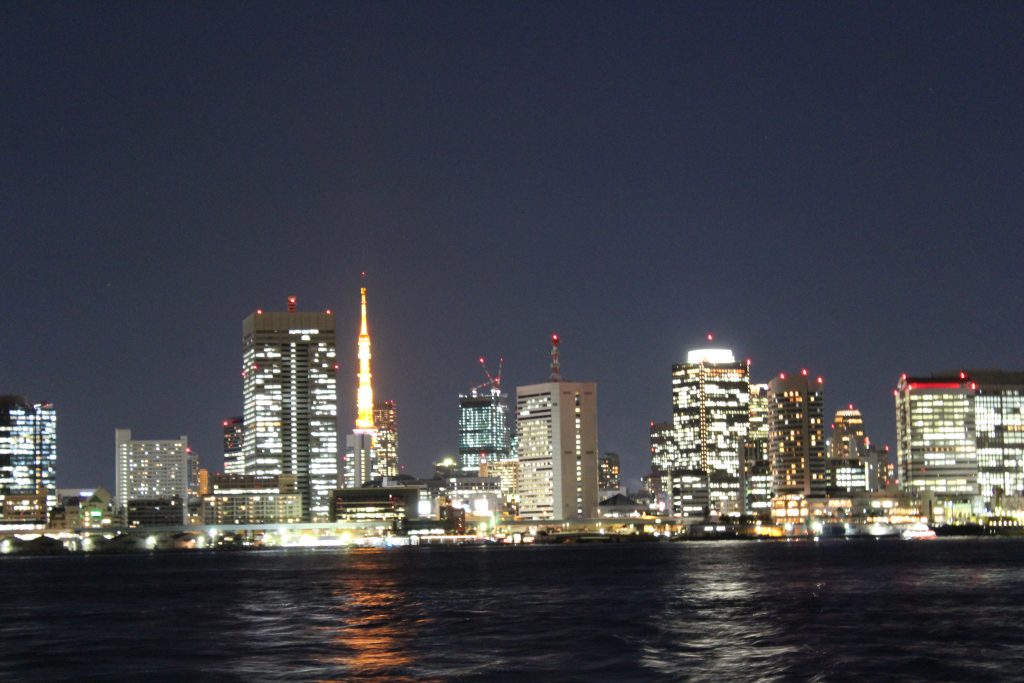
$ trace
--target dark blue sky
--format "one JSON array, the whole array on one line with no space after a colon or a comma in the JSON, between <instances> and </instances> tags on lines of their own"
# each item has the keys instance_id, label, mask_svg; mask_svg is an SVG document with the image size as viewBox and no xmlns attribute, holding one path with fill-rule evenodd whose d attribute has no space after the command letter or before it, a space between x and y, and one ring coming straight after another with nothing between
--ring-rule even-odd
<instances>
[{"instance_id":1,"label":"dark blue sky","mask_svg":"<svg viewBox=\"0 0 1024 683\"><path fill-rule=\"evenodd\" d=\"M220 468L219 420L240 412L241 320L255 308L280 309L291 292L304 307L338 311L342 432L353 421L359 271L368 270L377 396L398 401L401 462L415 475L456 446L457 393L483 380L475 358L505 356L507 386L545 380L549 332L562 334L564 375L599 383L600 446L620 452L631 484L647 467L647 424L670 416L670 368L711 329L741 357L751 357L756 380L805 367L826 377L826 410L857 403L875 441L894 439L892 387L901 371L922 373L964 366L1021 367L1024 199L1024 7L1019 3L212 3L21 3L0 5L0 275L0 391L55 401L59 409L60 486L113 485L113 428L130 426L139 438L190 437L206 465Z\"/></svg>"}]
</instances>

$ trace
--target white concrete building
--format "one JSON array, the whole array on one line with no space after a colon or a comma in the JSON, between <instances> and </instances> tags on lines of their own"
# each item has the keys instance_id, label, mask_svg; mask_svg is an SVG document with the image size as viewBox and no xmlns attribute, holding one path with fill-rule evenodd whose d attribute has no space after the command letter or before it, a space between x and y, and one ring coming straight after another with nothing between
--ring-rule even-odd
<instances>
[{"instance_id":1,"label":"white concrete building","mask_svg":"<svg viewBox=\"0 0 1024 683\"><path fill-rule=\"evenodd\" d=\"M554 382L517 387L517 420L519 440L518 458L520 465L519 479L520 513L526 519L575 519L597 517L598 499L597 387L595 383Z\"/></svg>"}]
</instances>

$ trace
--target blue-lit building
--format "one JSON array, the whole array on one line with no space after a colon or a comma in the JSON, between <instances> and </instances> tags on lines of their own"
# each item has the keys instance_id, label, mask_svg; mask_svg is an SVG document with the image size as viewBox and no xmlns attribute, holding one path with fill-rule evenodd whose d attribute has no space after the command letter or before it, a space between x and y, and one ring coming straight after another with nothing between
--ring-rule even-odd
<instances>
[{"instance_id":1,"label":"blue-lit building","mask_svg":"<svg viewBox=\"0 0 1024 683\"><path fill-rule=\"evenodd\" d=\"M509 421L508 395L495 388L483 392L476 391L459 396L459 470L466 475L474 475L479 473L481 460L490 463L508 461L512 459L511 451Z\"/></svg>"},{"instance_id":2,"label":"blue-lit building","mask_svg":"<svg viewBox=\"0 0 1024 683\"><path fill-rule=\"evenodd\" d=\"M22 396L1 396L0 401L0 499L0 517L5 522L33 523L42 524L47 522L49 511L57 505L56 472L57 451L56 440L56 411L52 403L30 403Z\"/></svg>"}]
</instances>

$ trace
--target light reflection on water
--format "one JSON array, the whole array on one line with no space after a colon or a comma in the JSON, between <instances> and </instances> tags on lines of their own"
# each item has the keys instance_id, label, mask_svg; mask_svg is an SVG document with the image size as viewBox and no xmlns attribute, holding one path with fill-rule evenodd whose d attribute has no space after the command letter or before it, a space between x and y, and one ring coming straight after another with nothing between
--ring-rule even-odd
<instances>
[{"instance_id":1,"label":"light reflection on water","mask_svg":"<svg viewBox=\"0 0 1024 683\"><path fill-rule=\"evenodd\" d=\"M457 680L487 681L812 680L940 680L1014 679L1024 667L1024 604L1024 541L982 540L923 543L855 542L790 544L747 542L520 548L455 548L12 558L0 560L6 593L0 604L0 678L77 678L390 681Z\"/></svg>"}]
</instances>

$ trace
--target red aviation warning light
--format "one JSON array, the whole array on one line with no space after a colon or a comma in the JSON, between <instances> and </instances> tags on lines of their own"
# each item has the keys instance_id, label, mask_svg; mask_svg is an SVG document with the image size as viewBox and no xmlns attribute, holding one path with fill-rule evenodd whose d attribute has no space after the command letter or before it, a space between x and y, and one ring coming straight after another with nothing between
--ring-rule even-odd
<instances>
[{"instance_id":1,"label":"red aviation warning light","mask_svg":"<svg viewBox=\"0 0 1024 683\"><path fill-rule=\"evenodd\" d=\"M713 341L713 335L710 331L708 334L707 332L707 340L710 341L708 342Z\"/></svg>"},{"instance_id":2,"label":"red aviation warning light","mask_svg":"<svg viewBox=\"0 0 1024 683\"><path fill-rule=\"evenodd\" d=\"M801 370L801 374L804 376L808 376L808 370L805 368Z\"/></svg>"},{"instance_id":3,"label":"red aviation warning light","mask_svg":"<svg viewBox=\"0 0 1024 683\"><path fill-rule=\"evenodd\" d=\"M287 301L288 299L288 313L295 313L297 308L297 297L294 295L289 295Z\"/></svg>"}]
</instances>

